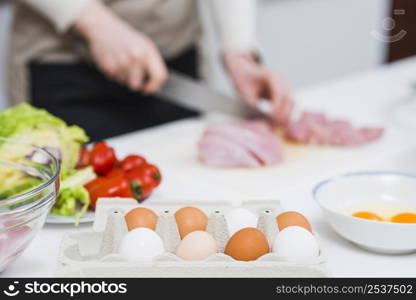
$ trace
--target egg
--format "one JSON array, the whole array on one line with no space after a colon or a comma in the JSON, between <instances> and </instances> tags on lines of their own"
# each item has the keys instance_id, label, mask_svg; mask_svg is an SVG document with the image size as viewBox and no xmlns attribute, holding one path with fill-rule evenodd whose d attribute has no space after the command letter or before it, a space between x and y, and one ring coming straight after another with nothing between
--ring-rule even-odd
<instances>
[{"instance_id":1,"label":"egg","mask_svg":"<svg viewBox=\"0 0 416 300\"><path fill-rule=\"evenodd\" d=\"M178 210L175 214L175 218L181 240L182 239L191 232L199 230L201 231L205 231L208 222L208 218L204 212L197 208L193 207L185 207Z\"/></svg>"},{"instance_id":2,"label":"egg","mask_svg":"<svg viewBox=\"0 0 416 300\"><path fill-rule=\"evenodd\" d=\"M383 219L381 217L374 213L365 211L358 211L360 212L353 213L352 216L359 218L370 220L379 221L383 221Z\"/></svg>"},{"instance_id":3,"label":"egg","mask_svg":"<svg viewBox=\"0 0 416 300\"><path fill-rule=\"evenodd\" d=\"M157 219L158 221L158 216L151 210L147 208L142 207L138 207L131 210L125 215L125 220L129 231L133 230L133 229L145 227L154 230L156 229Z\"/></svg>"},{"instance_id":4,"label":"egg","mask_svg":"<svg viewBox=\"0 0 416 300\"><path fill-rule=\"evenodd\" d=\"M204 231L193 231L185 236L179 245L176 251L176 255L180 258L187 261L199 261L203 260L217 252L216 242L212 235Z\"/></svg>"},{"instance_id":5,"label":"egg","mask_svg":"<svg viewBox=\"0 0 416 300\"><path fill-rule=\"evenodd\" d=\"M141 262L146 262L151 261L157 256L165 252L164 247L162 240L158 234L154 231L148 228L137 228L133 230L128 232L121 242L119 250L120 254L130 261Z\"/></svg>"},{"instance_id":6,"label":"egg","mask_svg":"<svg viewBox=\"0 0 416 300\"><path fill-rule=\"evenodd\" d=\"M290 226L298 226L302 227L311 232L312 232L312 228L309 222L305 216L297 212L293 211L287 211L280 214L276 217L276 221L278 226L278 229L281 231L286 228Z\"/></svg>"},{"instance_id":7,"label":"egg","mask_svg":"<svg viewBox=\"0 0 416 300\"><path fill-rule=\"evenodd\" d=\"M251 227L257 228L257 216L247 209L238 207L239 208L234 208L229 211L225 216L227 224L229 236L231 236L238 231L244 228Z\"/></svg>"},{"instance_id":8,"label":"egg","mask_svg":"<svg viewBox=\"0 0 416 300\"><path fill-rule=\"evenodd\" d=\"M255 228L247 227L249 228L244 228L238 231L231 237L227 243L224 253L230 256L236 260L245 261L250 261L255 260L260 257L269 252L269 245L267 240L264 234L259 230Z\"/></svg>"},{"instance_id":9,"label":"egg","mask_svg":"<svg viewBox=\"0 0 416 300\"><path fill-rule=\"evenodd\" d=\"M304 261L315 258L319 255L319 246L317 241L312 233L303 227L297 226L289 226L277 233L272 245L272 252L289 261Z\"/></svg>"},{"instance_id":10,"label":"egg","mask_svg":"<svg viewBox=\"0 0 416 300\"><path fill-rule=\"evenodd\" d=\"M414 213L401 213L396 215L391 218L391 222L398 223L416 223L416 214Z\"/></svg>"}]
</instances>

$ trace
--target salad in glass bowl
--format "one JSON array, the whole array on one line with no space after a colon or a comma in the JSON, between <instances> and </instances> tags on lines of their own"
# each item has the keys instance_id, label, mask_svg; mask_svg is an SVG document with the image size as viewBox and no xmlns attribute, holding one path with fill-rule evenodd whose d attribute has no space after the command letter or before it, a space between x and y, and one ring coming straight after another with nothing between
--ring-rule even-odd
<instances>
[{"instance_id":1,"label":"salad in glass bowl","mask_svg":"<svg viewBox=\"0 0 416 300\"><path fill-rule=\"evenodd\" d=\"M21 254L44 224L46 218L58 195L60 167L58 160L52 154L45 150L26 143L0 138L0 148L4 150L11 150L0 152L0 175L2 179L0 181L1 186L0 201L0 273L15 259ZM30 158L34 154L42 163L35 162Z\"/></svg>"},{"instance_id":2,"label":"salad in glass bowl","mask_svg":"<svg viewBox=\"0 0 416 300\"><path fill-rule=\"evenodd\" d=\"M97 176L91 167L77 169L80 151L83 144L89 141L83 129L77 126L69 126L62 120L52 115L45 110L36 108L24 103L8 109L0 113L0 137L21 141L47 151L59 162L61 187L57 200L52 209L52 213L64 216L75 216L77 220L87 211L89 204L88 192L83 186ZM27 172L19 174L2 171L0 175L0 200L26 191L39 183L39 178ZM44 155L36 148L29 152L21 150L17 144L9 143L0 143L0 156L9 161L14 161L22 158L35 164L47 166L50 162L50 158Z\"/></svg>"}]
</instances>

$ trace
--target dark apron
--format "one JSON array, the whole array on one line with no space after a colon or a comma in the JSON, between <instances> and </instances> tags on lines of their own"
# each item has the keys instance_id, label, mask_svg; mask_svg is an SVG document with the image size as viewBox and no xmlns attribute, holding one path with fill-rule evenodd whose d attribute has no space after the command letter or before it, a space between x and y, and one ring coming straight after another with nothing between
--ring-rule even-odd
<instances>
[{"instance_id":1,"label":"dark apron","mask_svg":"<svg viewBox=\"0 0 416 300\"><path fill-rule=\"evenodd\" d=\"M185 118L196 116L197 112L175 105L157 97L135 92L106 78L107 77L93 66L86 63L73 63L69 64L53 63L40 63L32 62L30 66L32 104L45 109L64 120L70 125L75 124L85 129L92 141L96 141L145 128ZM194 78L198 77L197 62L197 51L192 48L176 58L166 62L169 68L186 74Z\"/></svg>"}]
</instances>

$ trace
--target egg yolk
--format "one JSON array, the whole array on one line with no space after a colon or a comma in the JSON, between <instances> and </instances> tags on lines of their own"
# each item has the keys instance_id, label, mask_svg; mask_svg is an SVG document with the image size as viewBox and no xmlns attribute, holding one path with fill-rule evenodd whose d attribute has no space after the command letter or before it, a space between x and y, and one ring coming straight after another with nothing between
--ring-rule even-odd
<instances>
[{"instance_id":1,"label":"egg yolk","mask_svg":"<svg viewBox=\"0 0 416 300\"><path fill-rule=\"evenodd\" d=\"M416 223L416 214L414 213L401 213L391 218L391 222L400 223Z\"/></svg>"},{"instance_id":2,"label":"egg yolk","mask_svg":"<svg viewBox=\"0 0 416 300\"><path fill-rule=\"evenodd\" d=\"M382 221L383 221L383 219L377 215L371 212L361 211L363 212L357 212L352 215L355 217L369 220Z\"/></svg>"}]
</instances>

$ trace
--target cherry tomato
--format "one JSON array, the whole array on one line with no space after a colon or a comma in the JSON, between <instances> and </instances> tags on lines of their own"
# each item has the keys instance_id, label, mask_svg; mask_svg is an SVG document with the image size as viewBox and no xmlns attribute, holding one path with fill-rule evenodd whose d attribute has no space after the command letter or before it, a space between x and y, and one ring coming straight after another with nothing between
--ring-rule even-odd
<instances>
[{"instance_id":1,"label":"cherry tomato","mask_svg":"<svg viewBox=\"0 0 416 300\"><path fill-rule=\"evenodd\" d=\"M114 168L105 175L106 178L117 177L124 177L125 173L123 170L123 169L117 167L115 168Z\"/></svg>"},{"instance_id":2,"label":"cherry tomato","mask_svg":"<svg viewBox=\"0 0 416 300\"><path fill-rule=\"evenodd\" d=\"M162 177L160 171L155 165L151 164L148 164L143 167L144 169L145 174L147 174L151 176L154 179L156 187L160 185Z\"/></svg>"},{"instance_id":3,"label":"cherry tomato","mask_svg":"<svg viewBox=\"0 0 416 300\"><path fill-rule=\"evenodd\" d=\"M91 152L90 159L90 164L94 167L94 171L98 174L103 175L110 171L117 160L113 148L109 147L105 142L97 142L94 146Z\"/></svg>"},{"instance_id":4,"label":"cherry tomato","mask_svg":"<svg viewBox=\"0 0 416 300\"><path fill-rule=\"evenodd\" d=\"M85 185L85 188L89 191L90 191L96 188L102 184L106 179L105 177L101 177L99 176Z\"/></svg>"},{"instance_id":5,"label":"cherry tomato","mask_svg":"<svg viewBox=\"0 0 416 300\"><path fill-rule=\"evenodd\" d=\"M85 187L88 191L90 196L90 208L91 206L94 210L95 208L96 202L98 197L96 192L94 191L97 190L106 180L106 178L104 177L98 177L96 178L87 184L86 183Z\"/></svg>"},{"instance_id":6,"label":"cherry tomato","mask_svg":"<svg viewBox=\"0 0 416 300\"><path fill-rule=\"evenodd\" d=\"M95 209L97 199L101 197L132 197L133 195L131 192L129 183L126 179L121 177L105 178L101 177L101 179L92 185L86 186L90 194L91 202L91 206Z\"/></svg>"},{"instance_id":7,"label":"cherry tomato","mask_svg":"<svg viewBox=\"0 0 416 300\"><path fill-rule=\"evenodd\" d=\"M147 163L144 157L137 155L129 155L123 159L121 163L121 167L125 172L132 170L132 169L140 167Z\"/></svg>"},{"instance_id":8,"label":"cherry tomato","mask_svg":"<svg viewBox=\"0 0 416 300\"><path fill-rule=\"evenodd\" d=\"M142 201L148 197L151 193L156 185L155 180L144 172L143 168L136 168L126 173L126 178L128 179L133 195L137 200Z\"/></svg>"},{"instance_id":9,"label":"cherry tomato","mask_svg":"<svg viewBox=\"0 0 416 300\"><path fill-rule=\"evenodd\" d=\"M90 163L90 152L88 148L84 146L84 147L81 148L78 162L77 167L78 168L83 168L89 165Z\"/></svg>"}]
</instances>

